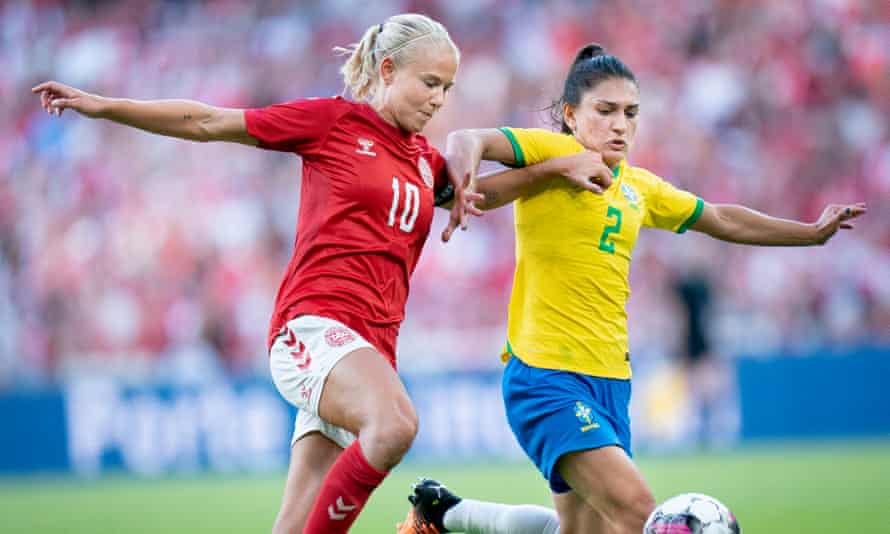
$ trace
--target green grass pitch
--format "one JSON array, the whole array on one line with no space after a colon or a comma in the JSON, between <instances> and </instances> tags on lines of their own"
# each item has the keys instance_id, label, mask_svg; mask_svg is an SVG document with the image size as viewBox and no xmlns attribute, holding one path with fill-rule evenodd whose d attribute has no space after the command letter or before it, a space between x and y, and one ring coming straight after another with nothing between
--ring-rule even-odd
<instances>
[{"instance_id":1,"label":"green grass pitch","mask_svg":"<svg viewBox=\"0 0 890 534\"><path fill-rule=\"evenodd\" d=\"M693 491L710 494L724 501L736 513L746 534L890 532L890 441L812 446L768 445L733 452L675 457L642 457L638 462L659 501L677 493ZM65 478L0 478L0 531L7 533L183 533L268 532L278 506L284 475L257 477L206 477L145 480L117 477L88 481ZM463 496L513 503L549 504L549 494L541 477L527 464L432 465L414 462L399 467L375 494L351 532L362 534L395 533L394 524L404 516L409 485L419 475L438 477Z\"/></svg>"}]
</instances>

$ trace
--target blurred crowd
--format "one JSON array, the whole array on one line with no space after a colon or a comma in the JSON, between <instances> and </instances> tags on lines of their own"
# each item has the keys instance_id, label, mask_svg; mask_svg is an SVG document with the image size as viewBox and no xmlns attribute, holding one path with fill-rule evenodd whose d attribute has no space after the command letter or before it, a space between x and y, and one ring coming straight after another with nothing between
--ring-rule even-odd
<instances>
[{"instance_id":1,"label":"blurred crowd","mask_svg":"<svg viewBox=\"0 0 890 534\"><path fill-rule=\"evenodd\" d=\"M0 3L0 332L0 387L63 380L77 374L111 373L136 381L151 379L191 381L266 373L265 333L279 279L291 254L299 195L298 158L240 146L170 140L66 112L60 119L46 115L29 89L50 78L104 95L135 98L188 98L226 107L255 107L302 97L340 94L342 87L333 46L355 42L365 29L400 11L424 12L445 23L463 54L456 87L425 133L441 148L448 131L464 127L550 126L545 108L557 97L569 62L579 46L595 40L634 69L642 89L641 127L630 160L711 202L741 203L778 216L814 221L827 203L866 201L870 210L853 231L844 232L823 248L781 249L732 246L692 233L680 236L644 229L635 254L629 307L632 351L639 360L668 358L682 350L683 312L671 288L686 272L703 272L711 285L714 345L724 356L798 353L890 342L890 2L874 0L718 0L526 1L516 0L187 2L20 0ZM401 367L413 373L497 366L514 263L511 209L487 214L445 246L436 239L447 218L439 213L414 281L399 347Z\"/></svg>"}]
</instances>

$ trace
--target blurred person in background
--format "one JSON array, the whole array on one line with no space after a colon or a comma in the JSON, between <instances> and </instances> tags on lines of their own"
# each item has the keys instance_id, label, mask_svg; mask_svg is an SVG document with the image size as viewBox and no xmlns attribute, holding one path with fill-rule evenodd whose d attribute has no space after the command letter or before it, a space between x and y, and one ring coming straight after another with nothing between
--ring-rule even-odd
<instances>
[{"instance_id":1,"label":"blurred person in background","mask_svg":"<svg viewBox=\"0 0 890 534\"><path fill-rule=\"evenodd\" d=\"M442 106L458 69L459 52L444 26L423 15L403 13L367 29L359 43L341 51L349 56L341 71L354 102L340 97L299 100L258 109L220 108L189 100L145 101L105 98L56 82L44 82L33 88L46 112L58 116L66 109L166 136L203 142L224 140L302 156L302 192L294 253L279 289L268 337L272 377L281 395L299 409L293 433L291 462L275 532L346 533L372 492L409 449L417 431L417 416L396 370L396 340L408 293L408 285L431 226L434 205L453 205L443 241L476 209L464 200L464 182L450 183L444 158L419 133Z\"/></svg>"},{"instance_id":2,"label":"blurred person in background","mask_svg":"<svg viewBox=\"0 0 890 534\"><path fill-rule=\"evenodd\" d=\"M638 82L631 69L596 43L581 48L570 66L561 97L553 108L562 133L536 129L508 128L458 131L450 135L446 156L455 174L467 175L485 200L479 205L488 210L514 202L517 242L517 262L509 313L507 340L501 356L506 365L502 386L508 421L520 445L548 482L557 514L538 507L515 507L461 499L434 480L426 479L414 486L413 507L399 530L401 534L459 531L498 534L611 532L617 534L638 534L657 503L632 458L630 421L631 359L628 344L626 308L632 252L642 226L682 233L690 229L730 243L767 246L812 246L825 244L839 229L853 229L851 220L865 213L865 204L828 204L815 224L771 217L738 204L712 204L676 187L645 169L628 165L627 156L635 140L641 104ZM601 157L615 178L607 188L552 179L554 161L592 154ZM522 168L475 180L478 165L484 159Z\"/></svg>"},{"instance_id":3,"label":"blurred person in background","mask_svg":"<svg viewBox=\"0 0 890 534\"><path fill-rule=\"evenodd\" d=\"M718 446L732 442L737 432L739 415L738 410L737 387L732 367L723 355L718 352L713 339L714 295L714 286L706 265L702 264L675 274L671 287L684 317L678 359L681 366L686 391L691 400L693 437L697 445L704 447Z\"/></svg>"}]
</instances>

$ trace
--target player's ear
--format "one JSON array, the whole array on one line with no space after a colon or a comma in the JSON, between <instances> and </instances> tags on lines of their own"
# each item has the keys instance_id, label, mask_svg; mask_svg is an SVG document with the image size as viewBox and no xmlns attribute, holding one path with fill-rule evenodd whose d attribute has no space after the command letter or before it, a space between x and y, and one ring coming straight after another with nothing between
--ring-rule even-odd
<instances>
[{"instance_id":1,"label":"player's ear","mask_svg":"<svg viewBox=\"0 0 890 534\"><path fill-rule=\"evenodd\" d=\"M574 107L567 103L563 104L563 119L566 125L574 132L576 131L576 120L574 114Z\"/></svg>"},{"instance_id":2,"label":"player's ear","mask_svg":"<svg viewBox=\"0 0 890 534\"><path fill-rule=\"evenodd\" d=\"M396 67L392 58L390 57L385 57L381 62L379 69L379 74L381 79L385 85L390 85L394 79Z\"/></svg>"}]
</instances>

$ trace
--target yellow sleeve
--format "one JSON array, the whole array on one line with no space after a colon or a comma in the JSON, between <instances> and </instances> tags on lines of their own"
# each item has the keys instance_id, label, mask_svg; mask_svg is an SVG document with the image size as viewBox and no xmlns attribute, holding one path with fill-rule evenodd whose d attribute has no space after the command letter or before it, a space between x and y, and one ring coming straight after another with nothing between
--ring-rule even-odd
<instances>
[{"instance_id":1,"label":"yellow sleeve","mask_svg":"<svg viewBox=\"0 0 890 534\"><path fill-rule=\"evenodd\" d=\"M652 227L682 233L698 220L704 207L704 201L690 193L679 189L657 176L650 174L651 184L646 196L646 212L643 222L643 226Z\"/></svg>"},{"instance_id":2,"label":"yellow sleeve","mask_svg":"<svg viewBox=\"0 0 890 534\"><path fill-rule=\"evenodd\" d=\"M527 129L503 127L499 129L508 139L512 145L517 168L545 161L552 158L574 154L584 150L583 146L578 143L573 136L554 132L542 129Z\"/></svg>"}]
</instances>

